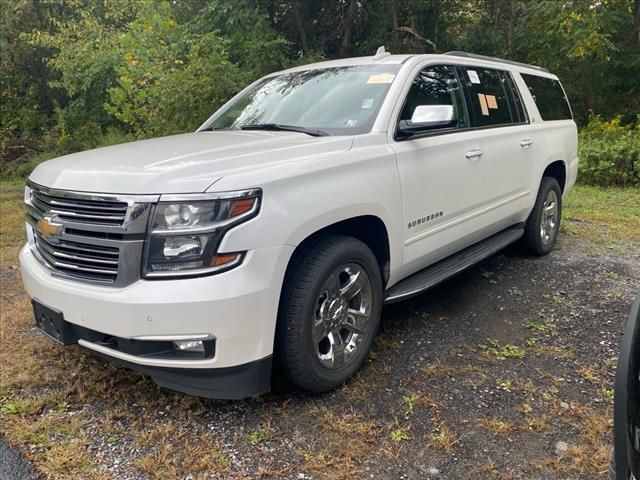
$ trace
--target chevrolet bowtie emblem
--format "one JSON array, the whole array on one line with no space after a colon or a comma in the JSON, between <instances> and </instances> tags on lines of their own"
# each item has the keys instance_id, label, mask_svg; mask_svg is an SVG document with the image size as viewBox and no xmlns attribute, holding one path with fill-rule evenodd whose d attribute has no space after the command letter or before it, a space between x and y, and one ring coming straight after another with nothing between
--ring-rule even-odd
<instances>
[{"instance_id":1,"label":"chevrolet bowtie emblem","mask_svg":"<svg viewBox=\"0 0 640 480\"><path fill-rule=\"evenodd\" d=\"M48 217L44 217L37 222L37 228L43 237L48 237L52 235L55 235L60 233L62 229L62 224L55 223L52 218Z\"/></svg>"}]
</instances>

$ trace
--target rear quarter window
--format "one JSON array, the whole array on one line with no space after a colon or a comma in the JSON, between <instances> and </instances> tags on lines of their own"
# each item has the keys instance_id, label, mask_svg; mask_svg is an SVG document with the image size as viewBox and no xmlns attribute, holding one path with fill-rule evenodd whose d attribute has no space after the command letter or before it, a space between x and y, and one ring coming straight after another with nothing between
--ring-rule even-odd
<instances>
[{"instance_id":1,"label":"rear quarter window","mask_svg":"<svg viewBox=\"0 0 640 480\"><path fill-rule=\"evenodd\" d=\"M532 95L543 121L556 120L573 119L568 101L561 86L560 82L554 79L534 75L520 74Z\"/></svg>"}]
</instances>

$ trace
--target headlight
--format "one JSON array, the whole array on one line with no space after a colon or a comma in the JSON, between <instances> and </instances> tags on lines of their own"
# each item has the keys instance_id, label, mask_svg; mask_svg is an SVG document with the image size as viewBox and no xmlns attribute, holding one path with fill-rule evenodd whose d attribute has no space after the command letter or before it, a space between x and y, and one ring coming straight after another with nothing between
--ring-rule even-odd
<instances>
[{"instance_id":1,"label":"headlight","mask_svg":"<svg viewBox=\"0 0 640 480\"><path fill-rule=\"evenodd\" d=\"M254 189L245 191L220 194L164 195L156 207L146 245L143 276L148 278L198 276L215 273L235 267L242 262L244 252L219 253L218 248L225 233L238 224L244 222L258 214L262 190Z\"/></svg>"}]
</instances>

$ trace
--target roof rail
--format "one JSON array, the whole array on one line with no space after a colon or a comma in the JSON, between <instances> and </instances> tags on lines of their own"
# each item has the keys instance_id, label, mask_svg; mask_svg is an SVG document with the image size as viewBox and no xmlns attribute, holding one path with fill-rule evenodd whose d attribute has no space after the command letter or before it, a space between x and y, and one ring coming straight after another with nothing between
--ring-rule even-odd
<instances>
[{"instance_id":1,"label":"roof rail","mask_svg":"<svg viewBox=\"0 0 640 480\"><path fill-rule=\"evenodd\" d=\"M547 68L529 64L493 57L482 55L470 53L462 51L451 51L444 54L447 55L471 58L481 60L497 62L518 66L536 69L545 72L550 73Z\"/></svg>"}]
</instances>

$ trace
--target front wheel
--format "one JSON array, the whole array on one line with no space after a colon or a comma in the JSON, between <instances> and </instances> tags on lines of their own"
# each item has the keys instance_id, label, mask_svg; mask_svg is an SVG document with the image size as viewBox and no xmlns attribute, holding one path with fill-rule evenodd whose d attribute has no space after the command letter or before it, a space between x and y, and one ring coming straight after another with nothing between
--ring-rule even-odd
<instances>
[{"instance_id":1,"label":"front wheel","mask_svg":"<svg viewBox=\"0 0 640 480\"><path fill-rule=\"evenodd\" d=\"M560 187L556 179L551 177L543 177L536 200L534 207L526 223L524 238L524 242L533 255L542 256L548 254L553 248L556 242L559 230L562 208L562 195Z\"/></svg>"},{"instance_id":2,"label":"front wheel","mask_svg":"<svg viewBox=\"0 0 640 480\"><path fill-rule=\"evenodd\" d=\"M373 341L380 321L382 302L382 277L376 258L364 243L354 238L342 236L329 236L314 243L295 255L286 277L281 299L276 337L276 355L282 368L291 381L305 390L316 392L324 392L340 386L362 366Z\"/></svg>"}]
</instances>

